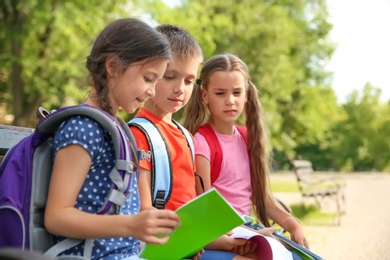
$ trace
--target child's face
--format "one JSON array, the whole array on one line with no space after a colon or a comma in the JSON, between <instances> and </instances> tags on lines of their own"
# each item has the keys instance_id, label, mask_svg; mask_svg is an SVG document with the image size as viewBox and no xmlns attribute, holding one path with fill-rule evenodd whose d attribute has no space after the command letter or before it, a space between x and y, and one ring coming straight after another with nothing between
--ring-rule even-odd
<instances>
[{"instance_id":1,"label":"child's face","mask_svg":"<svg viewBox=\"0 0 390 260\"><path fill-rule=\"evenodd\" d=\"M157 60L145 63L134 63L127 68L123 74L120 72L115 73L115 77L109 79L109 86L112 86L110 91L112 100L113 100L112 104L116 106L115 109L122 107L127 113L134 113L137 108L145 101L155 95L155 88L157 83L162 77L168 63L168 60L164 59Z\"/></svg>"},{"instance_id":2,"label":"child's face","mask_svg":"<svg viewBox=\"0 0 390 260\"><path fill-rule=\"evenodd\" d=\"M208 106L210 110L211 116L214 120L229 124L233 124L243 111L246 100L246 86L245 79L241 72L236 71L232 72L217 71L210 75L207 90L202 90L202 99Z\"/></svg>"},{"instance_id":3,"label":"child's face","mask_svg":"<svg viewBox=\"0 0 390 260\"><path fill-rule=\"evenodd\" d=\"M170 61L161 81L159 81L156 87L156 95L151 100L154 104L153 113L162 118L163 118L168 114L174 113L178 111L186 105L191 95L193 89L193 85L196 79L197 72L201 61L197 59L190 59L190 60L179 58L174 56L172 61Z\"/></svg>"}]
</instances>

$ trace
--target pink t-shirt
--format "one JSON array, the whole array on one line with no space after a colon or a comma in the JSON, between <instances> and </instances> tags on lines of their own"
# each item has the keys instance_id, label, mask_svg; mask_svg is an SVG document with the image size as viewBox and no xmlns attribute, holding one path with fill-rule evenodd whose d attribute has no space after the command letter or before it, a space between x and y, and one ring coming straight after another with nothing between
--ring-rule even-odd
<instances>
[{"instance_id":1,"label":"pink t-shirt","mask_svg":"<svg viewBox=\"0 0 390 260\"><path fill-rule=\"evenodd\" d=\"M213 183L212 187L215 187L237 212L242 215L250 215L252 211L252 204L250 198L252 193L250 175L250 168L247 147L244 140L236 128L233 135L225 135L215 132L219 142L223 156L222 157L221 170L217 180ZM199 132L194 135L195 151L195 155L202 155L210 161L210 149L206 140Z\"/></svg>"}]
</instances>

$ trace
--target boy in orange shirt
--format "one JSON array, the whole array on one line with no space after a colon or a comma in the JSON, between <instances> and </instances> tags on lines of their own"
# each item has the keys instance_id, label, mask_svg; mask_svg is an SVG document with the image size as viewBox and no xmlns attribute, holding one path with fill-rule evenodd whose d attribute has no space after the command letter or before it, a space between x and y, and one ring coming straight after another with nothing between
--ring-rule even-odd
<instances>
[{"instance_id":1,"label":"boy in orange shirt","mask_svg":"<svg viewBox=\"0 0 390 260\"><path fill-rule=\"evenodd\" d=\"M177 123L172 120L172 114L178 111L186 105L191 96L194 84L196 80L198 68L203 60L202 51L195 39L185 30L177 26L167 24L158 26L156 29L165 36L170 44L173 58L169 63L162 79L156 86L156 93L154 97L146 101L135 117L140 117L145 118L152 122L158 129L160 133L164 138L167 146L172 169L172 183L171 194L165 205L165 209L175 210L190 200L196 197L195 182L195 171L191 151L186 138ZM216 259L214 258L223 259L235 260L254 259L241 256L254 251L254 247L246 241L232 238L227 235L224 235L207 245L203 256L199 253L192 258L195 259ZM152 163L148 160L140 160L139 190L141 199L141 211L154 208L152 202ZM138 150L151 151L148 140L144 133L137 126L130 126L138 146ZM228 252L239 247L242 249L243 255L238 255ZM157 153L153 156L159 156Z\"/></svg>"}]
</instances>

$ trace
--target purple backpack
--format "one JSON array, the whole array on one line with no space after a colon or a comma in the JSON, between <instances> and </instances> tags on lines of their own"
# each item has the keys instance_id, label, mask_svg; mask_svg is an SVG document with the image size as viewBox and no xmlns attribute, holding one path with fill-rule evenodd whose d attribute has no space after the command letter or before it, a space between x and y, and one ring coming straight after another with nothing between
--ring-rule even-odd
<instances>
[{"instance_id":1,"label":"purple backpack","mask_svg":"<svg viewBox=\"0 0 390 260\"><path fill-rule=\"evenodd\" d=\"M32 134L24 138L7 152L0 166L0 247L17 247L25 250L29 249L44 252L51 256L55 256L63 251L76 245L85 240L71 239L66 239L53 247L52 235L46 231L43 223L45 207L52 167L52 139L57 129L64 120L76 115L88 116L108 130L112 137L114 145L116 158L115 166L110 174L113 184L102 208L97 214L118 214L129 194L131 174L136 174L138 170L134 166L134 161L137 157L132 151L137 151L135 141L126 123L120 120L120 124L111 116L101 110L84 105L61 108L50 114L45 118L41 120ZM92 250L87 248L87 244L94 244L85 242L85 250ZM83 251L88 257L89 252ZM133 145L133 150L129 144Z\"/></svg>"}]
</instances>

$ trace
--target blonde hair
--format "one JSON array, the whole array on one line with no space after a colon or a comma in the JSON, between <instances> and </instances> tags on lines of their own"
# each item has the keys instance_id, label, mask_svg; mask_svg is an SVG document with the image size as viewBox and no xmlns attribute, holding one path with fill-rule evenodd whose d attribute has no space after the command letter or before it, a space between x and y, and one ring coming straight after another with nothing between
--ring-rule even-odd
<instances>
[{"instance_id":1,"label":"blonde hair","mask_svg":"<svg viewBox=\"0 0 390 260\"><path fill-rule=\"evenodd\" d=\"M269 151L267 148L267 135L264 123L262 117L262 108L258 96L258 92L256 87L251 81L247 65L237 56L230 54L221 54L213 57L206 61L203 66L200 73L200 77L195 84L192 95L185 109L183 126L187 128L194 135L198 128L209 120L210 114L208 107L204 103L201 96L201 87L206 91L213 72L222 71L230 72L237 71L243 74L246 83L247 99L245 107L247 134L248 152L250 165L252 193L251 199L257 218L266 226L270 226L269 219L266 208L266 202L267 196L271 199L269 185Z\"/></svg>"},{"instance_id":2,"label":"blonde hair","mask_svg":"<svg viewBox=\"0 0 390 260\"><path fill-rule=\"evenodd\" d=\"M198 43L190 34L187 30L183 28L176 25L170 24L161 24L156 27L156 30L162 34L169 42L171 52L179 58L186 60L197 59L201 62L203 61L203 57L202 50Z\"/></svg>"}]
</instances>

